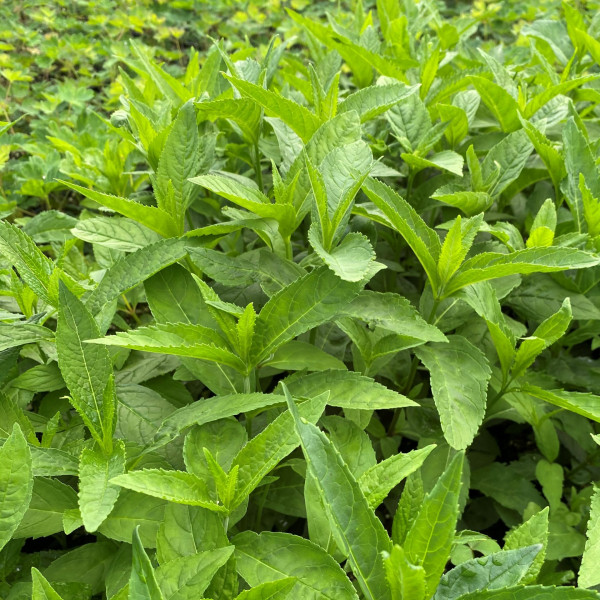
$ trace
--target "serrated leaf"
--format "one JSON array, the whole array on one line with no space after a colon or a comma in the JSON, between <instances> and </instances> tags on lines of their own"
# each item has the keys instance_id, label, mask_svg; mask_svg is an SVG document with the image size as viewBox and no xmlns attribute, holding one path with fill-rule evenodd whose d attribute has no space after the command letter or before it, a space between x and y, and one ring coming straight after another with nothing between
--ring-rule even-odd
<instances>
[{"instance_id":1,"label":"serrated leaf","mask_svg":"<svg viewBox=\"0 0 600 600\"><path fill-rule=\"evenodd\" d=\"M487 396L487 388L491 375L491 370L485 355L465 338L461 336L448 336L449 344L431 344L416 348L414 352L430 371L432 393L440 418L445 438L452 447L461 450L467 448L472 442L485 415Z\"/></svg>"},{"instance_id":2,"label":"serrated leaf","mask_svg":"<svg viewBox=\"0 0 600 600\"><path fill-rule=\"evenodd\" d=\"M339 114L354 110L357 112L362 123L369 121L379 116L403 100L417 91L419 86L415 85L411 86L407 86L401 83L391 83L387 84L370 86L357 91L351 94L342 102L338 106L338 112Z\"/></svg>"},{"instance_id":3,"label":"serrated leaf","mask_svg":"<svg viewBox=\"0 0 600 600\"><path fill-rule=\"evenodd\" d=\"M81 454L79 466L79 507L84 526L88 532L95 532L112 510L118 497L120 488L109 481L115 477L125 472L125 447L122 441L113 446L112 452L108 455L101 451L85 447Z\"/></svg>"},{"instance_id":4,"label":"serrated leaf","mask_svg":"<svg viewBox=\"0 0 600 600\"><path fill-rule=\"evenodd\" d=\"M251 143L257 143L258 137L258 129L261 113L260 106L250 98L229 98L195 103L196 110L199 120L207 119L213 121L220 118L232 120L240 127L246 138Z\"/></svg>"},{"instance_id":5,"label":"serrated leaf","mask_svg":"<svg viewBox=\"0 0 600 600\"><path fill-rule=\"evenodd\" d=\"M138 471L132 471L111 479L111 483L134 491L181 504L203 507L216 512L225 512L224 507L215 503L210 496L205 482L194 475L181 471L172 471L161 469L143 469Z\"/></svg>"},{"instance_id":6,"label":"serrated leaf","mask_svg":"<svg viewBox=\"0 0 600 600\"><path fill-rule=\"evenodd\" d=\"M598 569L600 562L600 489L595 487L591 498L590 515L587 527L587 539L578 576L578 586L584 588L600 585L600 573Z\"/></svg>"},{"instance_id":7,"label":"serrated leaf","mask_svg":"<svg viewBox=\"0 0 600 600\"><path fill-rule=\"evenodd\" d=\"M38 569L33 566L31 570L32 580L32 600L62 600L62 598L51 585Z\"/></svg>"},{"instance_id":8,"label":"serrated leaf","mask_svg":"<svg viewBox=\"0 0 600 600\"><path fill-rule=\"evenodd\" d=\"M232 542L236 548L236 563L241 575L252 586L256 586L263 582L291 577L296 579L295 593L308 600L357 600L358 596L349 580L335 560L320 547L306 539L286 533L264 532L259 535L250 531L246 531L233 538Z\"/></svg>"},{"instance_id":9,"label":"serrated leaf","mask_svg":"<svg viewBox=\"0 0 600 600\"><path fill-rule=\"evenodd\" d=\"M0 323L0 351L44 340L52 340L54 337L52 331L44 326L28 323Z\"/></svg>"},{"instance_id":10,"label":"serrated leaf","mask_svg":"<svg viewBox=\"0 0 600 600\"><path fill-rule=\"evenodd\" d=\"M387 556L384 553L384 565L393 600L423 600L426 596L426 590L425 571L423 567L414 565L409 562L402 547L398 545L394 545L391 551Z\"/></svg>"},{"instance_id":11,"label":"serrated leaf","mask_svg":"<svg viewBox=\"0 0 600 600\"><path fill-rule=\"evenodd\" d=\"M14 534L22 520L27 510L32 497L33 479L31 455L27 443L19 426L15 424L10 435L0 449L0 494L0 549L4 548Z\"/></svg>"},{"instance_id":12,"label":"serrated leaf","mask_svg":"<svg viewBox=\"0 0 600 600\"><path fill-rule=\"evenodd\" d=\"M290 411L294 417L295 426L310 471L314 479L336 541L347 557L351 568L365 597L371 600L384 600L391 597L386 583L381 551L391 551L391 543L383 526L370 507L358 484L333 445L316 426L302 421L287 389L284 389Z\"/></svg>"},{"instance_id":13,"label":"serrated leaf","mask_svg":"<svg viewBox=\"0 0 600 600\"><path fill-rule=\"evenodd\" d=\"M600 396L589 393L577 392L571 392L559 389L553 390L548 390L529 384L520 386L520 390L535 397L600 423Z\"/></svg>"},{"instance_id":14,"label":"serrated leaf","mask_svg":"<svg viewBox=\"0 0 600 600\"><path fill-rule=\"evenodd\" d=\"M270 582L263 583L251 589L242 591L234 600L285 600L289 598L289 594L296 584L296 580L293 578L286 578Z\"/></svg>"},{"instance_id":15,"label":"serrated leaf","mask_svg":"<svg viewBox=\"0 0 600 600\"><path fill-rule=\"evenodd\" d=\"M464 453L460 452L456 454L429 494L425 498L417 515L406 535L404 546L407 559L413 564L424 568L426 575L425 579L428 594L432 595L438 584L449 556L459 512L459 497L461 485Z\"/></svg>"},{"instance_id":16,"label":"serrated leaf","mask_svg":"<svg viewBox=\"0 0 600 600\"><path fill-rule=\"evenodd\" d=\"M131 575L129 579L129 600L165 600L157 583L154 569L147 554L146 553L139 537L138 528L134 529L132 544L132 566Z\"/></svg>"},{"instance_id":17,"label":"serrated leaf","mask_svg":"<svg viewBox=\"0 0 600 600\"><path fill-rule=\"evenodd\" d=\"M599 595L595 592L566 587L544 586L518 586L497 590L474 592L461 596L459 600L598 600Z\"/></svg>"},{"instance_id":18,"label":"serrated leaf","mask_svg":"<svg viewBox=\"0 0 600 600\"><path fill-rule=\"evenodd\" d=\"M137 250L160 240L160 235L138 222L124 217L109 217L99 216L78 222L71 232L77 238L93 244L98 244L105 247L126 252L133 252Z\"/></svg>"},{"instance_id":19,"label":"serrated leaf","mask_svg":"<svg viewBox=\"0 0 600 600\"><path fill-rule=\"evenodd\" d=\"M433 600L454 600L472 592L487 590L495 590L519 584L543 546L534 545L519 549L500 551L489 555L464 562L442 576Z\"/></svg>"}]
</instances>

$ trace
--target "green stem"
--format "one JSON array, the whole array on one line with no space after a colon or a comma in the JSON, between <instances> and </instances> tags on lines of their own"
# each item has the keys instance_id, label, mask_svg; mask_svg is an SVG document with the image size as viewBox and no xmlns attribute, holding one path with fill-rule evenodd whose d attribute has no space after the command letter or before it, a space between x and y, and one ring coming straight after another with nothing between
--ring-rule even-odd
<instances>
[{"instance_id":1,"label":"green stem","mask_svg":"<svg viewBox=\"0 0 600 600\"><path fill-rule=\"evenodd\" d=\"M262 169L261 164L259 146L258 148L258 141L254 146L255 175L256 175L258 187L261 192L264 192L263 184Z\"/></svg>"}]
</instances>

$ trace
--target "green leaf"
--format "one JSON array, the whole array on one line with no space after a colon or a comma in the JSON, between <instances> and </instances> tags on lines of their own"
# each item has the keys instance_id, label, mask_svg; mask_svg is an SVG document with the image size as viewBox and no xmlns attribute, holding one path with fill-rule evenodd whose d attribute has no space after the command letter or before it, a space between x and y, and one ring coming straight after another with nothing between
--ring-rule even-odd
<instances>
[{"instance_id":1,"label":"green leaf","mask_svg":"<svg viewBox=\"0 0 600 600\"><path fill-rule=\"evenodd\" d=\"M15 266L23 280L35 293L38 297L51 305L55 305L56 303L50 288L50 278L54 269L52 261L46 257L29 236L16 226L3 220L0 223L0 252L11 264Z\"/></svg>"},{"instance_id":2,"label":"green leaf","mask_svg":"<svg viewBox=\"0 0 600 600\"><path fill-rule=\"evenodd\" d=\"M417 348L413 351L430 371L432 393L440 418L444 436L451 446L459 450L467 448L472 443L485 414L487 395L487 388L491 375L491 370L484 354L464 337L455 335L448 337L449 344L431 344Z\"/></svg>"},{"instance_id":3,"label":"green leaf","mask_svg":"<svg viewBox=\"0 0 600 600\"><path fill-rule=\"evenodd\" d=\"M258 130L261 114L260 106L253 100L249 98L228 98L194 103L199 120L209 120L213 121L220 118L231 120L235 122L240 128L248 142L255 144L258 140Z\"/></svg>"},{"instance_id":4,"label":"green leaf","mask_svg":"<svg viewBox=\"0 0 600 600\"><path fill-rule=\"evenodd\" d=\"M531 336L524 339L515 355L514 362L512 368L512 375L516 378L523 374L541 352L553 344L565 334L572 318L572 313L569 298L566 298L563 302L561 308L554 314L542 322L536 329Z\"/></svg>"},{"instance_id":5,"label":"green leaf","mask_svg":"<svg viewBox=\"0 0 600 600\"><path fill-rule=\"evenodd\" d=\"M217 572L228 560L235 549L232 545L178 558L160 565L156 570L155 574L156 580L165 600L193 600L201 597Z\"/></svg>"},{"instance_id":6,"label":"green leaf","mask_svg":"<svg viewBox=\"0 0 600 600\"><path fill-rule=\"evenodd\" d=\"M114 216L110 217L99 216L78 222L71 232L77 238L93 244L98 244L105 247L126 252L132 252L161 240L160 236L140 223L128 218Z\"/></svg>"},{"instance_id":7,"label":"green leaf","mask_svg":"<svg viewBox=\"0 0 600 600\"><path fill-rule=\"evenodd\" d=\"M175 471L160 469L143 469L138 471L131 471L126 474L119 475L111 479L111 483L134 491L181 504L203 507L216 512L225 512L224 507L215 503L210 497L206 483L194 475L181 471Z\"/></svg>"},{"instance_id":8,"label":"green leaf","mask_svg":"<svg viewBox=\"0 0 600 600\"><path fill-rule=\"evenodd\" d=\"M463 223L459 214L450 228L443 242L437 267L438 274L441 285L443 286L450 280L452 276L460 267L470 249L479 230L483 219L482 215L468 219Z\"/></svg>"},{"instance_id":9,"label":"green leaf","mask_svg":"<svg viewBox=\"0 0 600 600\"><path fill-rule=\"evenodd\" d=\"M285 379L285 384L294 397L306 397L310 398L329 390L330 394L328 404L346 409L359 409L363 410L388 409L418 405L408 398L376 382L372 379L355 372L336 370L327 371L308 374L299 374L290 376Z\"/></svg>"},{"instance_id":10,"label":"green leaf","mask_svg":"<svg viewBox=\"0 0 600 600\"><path fill-rule=\"evenodd\" d=\"M132 566L131 575L129 581L129 600L163 600L163 596L157 583L154 569L146 553L139 537L138 528L136 528L133 533L132 546Z\"/></svg>"},{"instance_id":11,"label":"green leaf","mask_svg":"<svg viewBox=\"0 0 600 600\"><path fill-rule=\"evenodd\" d=\"M512 530L506 536L505 541L504 550L510 550L527 547L535 544L542 546L526 573L521 579L520 584L531 584L536 582L537 577L544 562L548 540L548 533L549 523L548 519L549 509L546 507Z\"/></svg>"},{"instance_id":12,"label":"green leaf","mask_svg":"<svg viewBox=\"0 0 600 600\"><path fill-rule=\"evenodd\" d=\"M459 452L454 457L431 491L425 498L417 515L406 535L404 547L408 561L415 565L423 567L426 574L426 584L428 595L432 595L439 582L449 557L459 512L459 497L461 485L464 456L464 452Z\"/></svg>"},{"instance_id":13,"label":"green leaf","mask_svg":"<svg viewBox=\"0 0 600 600\"><path fill-rule=\"evenodd\" d=\"M363 190L369 198L387 218L387 224L400 233L415 254L425 270L432 286L436 290L438 284L436 264L441 250L441 245L438 235L431 229L427 225L408 203L388 186L374 179L368 178L363 186Z\"/></svg>"},{"instance_id":14,"label":"green leaf","mask_svg":"<svg viewBox=\"0 0 600 600\"><path fill-rule=\"evenodd\" d=\"M391 597L386 583L381 551L391 551L391 543L383 526L370 507L358 484L333 445L316 426L302 421L288 391L284 388L290 411L294 417L295 425L309 469L315 481L337 544L348 557L349 564L365 597L371 600L384 600Z\"/></svg>"},{"instance_id":15,"label":"green leaf","mask_svg":"<svg viewBox=\"0 0 600 600\"><path fill-rule=\"evenodd\" d=\"M485 211L490 208L493 203L493 198L487 192L477 191L456 191L448 189L448 187L444 186L436 191L431 197L436 200L460 209L468 216L472 216Z\"/></svg>"},{"instance_id":16,"label":"green leaf","mask_svg":"<svg viewBox=\"0 0 600 600\"><path fill-rule=\"evenodd\" d=\"M355 110L358 114L362 124L379 116L403 100L417 91L419 86L415 85L411 86L407 86L401 83L391 83L387 84L370 86L357 91L346 97L344 101L339 104L338 109L339 114Z\"/></svg>"},{"instance_id":17,"label":"green leaf","mask_svg":"<svg viewBox=\"0 0 600 600\"><path fill-rule=\"evenodd\" d=\"M463 174L464 158L459 154L450 150L443 150L432 155L427 158L419 155L414 154L402 153L401 157L415 173L427 168L434 168L460 176L464 175Z\"/></svg>"},{"instance_id":18,"label":"green leaf","mask_svg":"<svg viewBox=\"0 0 600 600\"><path fill-rule=\"evenodd\" d=\"M375 509L380 505L392 489L396 486L406 477L420 468L435 446L433 444L423 448L414 450L405 454L396 454L382 461L365 471L358 479L359 486L367 499L371 508Z\"/></svg>"},{"instance_id":19,"label":"green leaf","mask_svg":"<svg viewBox=\"0 0 600 600\"><path fill-rule=\"evenodd\" d=\"M4 548L14 534L22 520L28 508L32 496L33 480L31 455L27 443L19 426L15 424L11 433L0 449L0 488L2 492L0 499L0 549Z\"/></svg>"},{"instance_id":20,"label":"green leaf","mask_svg":"<svg viewBox=\"0 0 600 600\"><path fill-rule=\"evenodd\" d=\"M132 200L85 188L81 186L62 180L57 180L58 182L80 193L89 199L97 203L122 215L140 223L149 229L165 237L171 237L179 235L179 229L175 220L167 213L156 207L144 205Z\"/></svg>"},{"instance_id":21,"label":"green leaf","mask_svg":"<svg viewBox=\"0 0 600 600\"><path fill-rule=\"evenodd\" d=\"M149 245L123 257L108 270L99 284L88 298L86 304L87 309L95 316L102 311L113 301L123 294L161 270L183 258L187 253L186 247L190 242L186 240L168 239Z\"/></svg>"},{"instance_id":22,"label":"green leaf","mask_svg":"<svg viewBox=\"0 0 600 600\"><path fill-rule=\"evenodd\" d=\"M43 326L27 323L20 323L0 323L0 352L11 348L33 343L44 340L52 340L54 337L51 330Z\"/></svg>"},{"instance_id":23,"label":"green leaf","mask_svg":"<svg viewBox=\"0 0 600 600\"><path fill-rule=\"evenodd\" d=\"M184 228L184 219L186 210L193 200L193 195L196 189L189 179L199 174L202 166L202 152L206 153L208 144L206 136L203 140L203 148L196 121L196 114L193 103L189 101L181 107L174 121L163 147L156 172L154 189L158 208L168 214L177 223L179 235L183 234Z\"/></svg>"},{"instance_id":24,"label":"green leaf","mask_svg":"<svg viewBox=\"0 0 600 600\"><path fill-rule=\"evenodd\" d=\"M286 578L270 582L263 583L251 589L243 591L239 595L235 597L235 600L285 600L289 598L289 594L296 584L296 580L292 578Z\"/></svg>"},{"instance_id":25,"label":"green leaf","mask_svg":"<svg viewBox=\"0 0 600 600\"><path fill-rule=\"evenodd\" d=\"M79 507L84 525L88 532L95 532L112 510L118 497L120 488L108 482L115 477L125 472L125 447L122 441L113 446L112 454L108 455L101 451L90 448L84 448L80 457L79 470Z\"/></svg>"},{"instance_id":26,"label":"green leaf","mask_svg":"<svg viewBox=\"0 0 600 600\"><path fill-rule=\"evenodd\" d=\"M504 590L495 590L475 592L461 596L459 600L598 600L599 595L595 592L566 587L542 586L518 586L502 589Z\"/></svg>"},{"instance_id":27,"label":"green leaf","mask_svg":"<svg viewBox=\"0 0 600 600\"><path fill-rule=\"evenodd\" d=\"M267 581L276 581L291 577L296 578L295 595L307 600L357 600L358 596L349 580L336 561L319 546L303 538L286 533L264 532L259 535L251 531L246 531L234 537L232 542L235 546L237 568L244 579L253 587Z\"/></svg>"},{"instance_id":28,"label":"green leaf","mask_svg":"<svg viewBox=\"0 0 600 600\"><path fill-rule=\"evenodd\" d=\"M199 325L193 325L182 323L170 323L138 328L127 332L119 332L115 335L88 340L90 344L130 348L141 351L196 358L222 363L242 372L246 370L245 364L240 358L227 348L224 340L212 329Z\"/></svg>"},{"instance_id":29,"label":"green leaf","mask_svg":"<svg viewBox=\"0 0 600 600\"><path fill-rule=\"evenodd\" d=\"M361 282L347 282L340 279L328 268L323 266L300 278L275 294L262 309L257 319L253 349L254 363L259 364L266 359L282 344L309 330L335 318L360 290L365 285Z\"/></svg>"},{"instance_id":30,"label":"green leaf","mask_svg":"<svg viewBox=\"0 0 600 600\"><path fill-rule=\"evenodd\" d=\"M398 545L394 545L390 553L384 553L384 564L386 575L391 591L393 600L424 600L426 597L426 590L425 571L423 567L414 565L409 562L402 547Z\"/></svg>"},{"instance_id":31,"label":"green leaf","mask_svg":"<svg viewBox=\"0 0 600 600\"><path fill-rule=\"evenodd\" d=\"M286 123L306 144L321 124L320 119L309 110L293 101L283 97L256 84L228 75L224 75L228 80L243 96L250 98L263 108L269 116L279 118Z\"/></svg>"},{"instance_id":32,"label":"green leaf","mask_svg":"<svg viewBox=\"0 0 600 600\"><path fill-rule=\"evenodd\" d=\"M114 424L115 400L112 379L112 367L107 349L102 346L86 344L87 340L99 337L100 333L98 327L91 314L79 300L61 283L59 291L60 304L57 325L56 340L59 366L63 377L71 394L71 401L98 443L105 449L109 450Z\"/></svg>"},{"instance_id":33,"label":"green leaf","mask_svg":"<svg viewBox=\"0 0 600 600\"><path fill-rule=\"evenodd\" d=\"M498 121L503 131L508 132L514 131L520 128L520 124L518 116L518 102L500 85L482 77L476 76L470 76L469 80L477 90L483 101Z\"/></svg>"},{"instance_id":34,"label":"green leaf","mask_svg":"<svg viewBox=\"0 0 600 600\"><path fill-rule=\"evenodd\" d=\"M580 269L593 267L598 264L600 260L592 254L572 248L551 247L543 248L530 248L506 254L488 252L479 254L465 261L459 270L452 278L445 288L444 293L446 297L451 295L463 287L478 282L516 274L527 274L539 272L552 272L570 269Z\"/></svg>"},{"instance_id":35,"label":"green leaf","mask_svg":"<svg viewBox=\"0 0 600 600\"><path fill-rule=\"evenodd\" d=\"M525 575L541 549L542 545L534 545L519 549L500 551L486 556L464 562L442 576L433 600L454 600L472 592L487 590L495 590L517 585Z\"/></svg>"},{"instance_id":36,"label":"green leaf","mask_svg":"<svg viewBox=\"0 0 600 600\"><path fill-rule=\"evenodd\" d=\"M555 390L546 390L537 386L526 384L520 387L520 390L535 397L575 413L586 417L596 422L600 422L600 397L591 393L575 392L571 392L559 389Z\"/></svg>"},{"instance_id":37,"label":"green leaf","mask_svg":"<svg viewBox=\"0 0 600 600\"><path fill-rule=\"evenodd\" d=\"M232 504L232 508L241 504L268 474L272 470L300 444L293 427L293 420L291 412L287 411L273 420L267 427L245 445L234 459L231 468L238 467L238 479L235 497ZM325 408L329 394L327 392L301 403L298 407L298 412L301 417L311 423L316 423L321 416Z\"/></svg>"},{"instance_id":38,"label":"green leaf","mask_svg":"<svg viewBox=\"0 0 600 600\"><path fill-rule=\"evenodd\" d=\"M578 586L584 588L600 585L600 573L598 569L598 564L600 564L600 489L594 486L593 494L591 499L590 516L587 527L587 539L578 576Z\"/></svg>"},{"instance_id":39,"label":"green leaf","mask_svg":"<svg viewBox=\"0 0 600 600\"><path fill-rule=\"evenodd\" d=\"M311 245L317 254L334 273L344 281L358 282L364 279L371 270L376 256L372 246L367 237L360 233L355 232L347 234L339 245L329 252L325 250L318 238L315 227L311 227L308 237Z\"/></svg>"},{"instance_id":40,"label":"green leaf","mask_svg":"<svg viewBox=\"0 0 600 600\"><path fill-rule=\"evenodd\" d=\"M62 598L55 590L37 568L32 567L31 571L32 579L32 600L62 600Z\"/></svg>"},{"instance_id":41,"label":"green leaf","mask_svg":"<svg viewBox=\"0 0 600 600\"><path fill-rule=\"evenodd\" d=\"M296 340L292 340L277 349L270 359L264 362L263 366L268 366L281 370L296 370L319 371L346 369L345 364L340 360L309 343Z\"/></svg>"}]
</instances>

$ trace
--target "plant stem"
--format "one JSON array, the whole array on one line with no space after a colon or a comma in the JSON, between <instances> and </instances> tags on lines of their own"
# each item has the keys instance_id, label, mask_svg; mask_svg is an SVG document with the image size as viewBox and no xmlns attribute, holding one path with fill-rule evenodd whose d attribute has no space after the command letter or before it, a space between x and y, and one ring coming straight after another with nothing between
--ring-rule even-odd
<instances>
[{"instance_id":1,"label":"plant stem","mask_svg":"<svg viewBox=\"0 0 600 600\"><path fill-rule=\"evenodd\" d=\"M255 175L256 175L258 187L261 192L264 192L263 184L262 169L261 164L259 147L257 142L254 146Z\"/></svg>"}]
</instances>

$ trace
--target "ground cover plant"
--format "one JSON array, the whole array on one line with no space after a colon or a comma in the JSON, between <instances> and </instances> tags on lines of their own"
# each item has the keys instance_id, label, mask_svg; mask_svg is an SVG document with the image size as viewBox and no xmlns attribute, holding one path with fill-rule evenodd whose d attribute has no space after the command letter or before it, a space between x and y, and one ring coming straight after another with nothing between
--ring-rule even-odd
<instances>
[{"instance_id":1,"label":"ground cover plant","mask_svg":"<svg viewBox=\"0 0 600 600\"><path fill-rule=\"evenodd\" d=\"M238 3L132 3L129 10L111 2L7 5L2 64L0 290L0 597L9 600L152 599L468 600L593 599L600 595L600 360L600 21L597 3L448 2L381 0L376 3Z\"/></svg>"}]
</instances>

